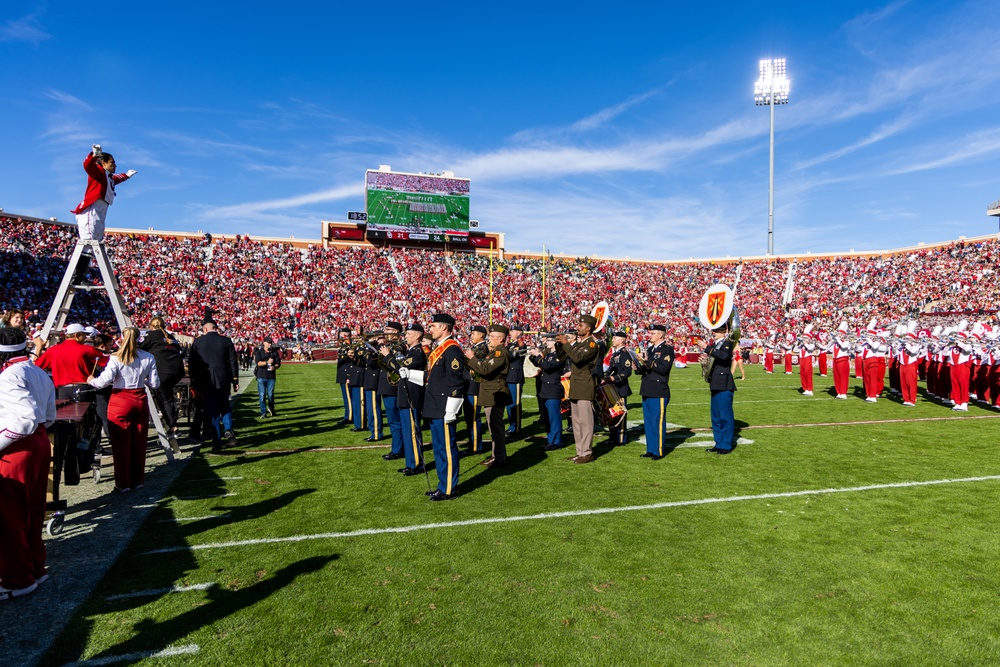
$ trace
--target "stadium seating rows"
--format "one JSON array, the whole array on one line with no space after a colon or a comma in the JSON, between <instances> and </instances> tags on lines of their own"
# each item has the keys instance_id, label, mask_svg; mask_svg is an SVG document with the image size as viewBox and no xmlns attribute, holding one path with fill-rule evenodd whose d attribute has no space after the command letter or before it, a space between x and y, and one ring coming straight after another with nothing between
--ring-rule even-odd
<instances>
[{"instance_id":1,"label":"stadium seating rows","mask_svg":"<svg viewBox=\"0 0 1000 667\"><path fill-rule=\"evenodd\" d=\"M192 239L157 235L109 234L106 242L119 275L125 300L140 326L156 313L163 313L174 331L193 334L207 304L220 312L219 321L236 336L257 339L265 335L287 338L298 327L304 339L318 343L333 339L338 326L376 328L387 319L426 321L434 311L452 312L463 327L489 320L491 260L487 256L414 249L359 247L323 249L237 237L231 240ZM932 302L936 310L995 312L1000 304L1000 291L994 271L1000 256L1000 243L994 240L976 243L956 243L905 254L811 259L796 263L793 298L787 309L781 303L791 262L786 259L742 262L737 299L747 338L756 338L809 319L821 330L835 328L842 318L859 327L875 317L881 324L907 317ZM647 264L604 260L552 258L545 267L545 323L549 329L569 329L580 312L601 299L610 302L617 329L643 327L651 321L666 323L678 338L701 331L696 319L697 302L708 287L717 282L733 283L739 263L694 262L670 264ZM0 279L6 287L0 295L0 307L48 311L76 239L75 227L0 217ZM533 331L542 325L543 262L536 258L514 257L492 261L494 322L520 322ZM76 320L108 323L112 318L106 299L100 294L81 294L73 304Z\"/></svg>"}]
</instances>

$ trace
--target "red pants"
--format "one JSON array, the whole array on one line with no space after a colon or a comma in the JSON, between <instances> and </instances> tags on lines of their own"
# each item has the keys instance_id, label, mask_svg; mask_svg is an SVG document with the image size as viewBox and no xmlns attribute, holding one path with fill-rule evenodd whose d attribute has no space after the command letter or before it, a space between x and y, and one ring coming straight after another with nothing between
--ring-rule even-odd
<instances>
[{"instance_id":1,"label":"red pants","mask_svg":"<svg viewBox=\"0 0 1000 667\"><path fill-rule=\"evenodd\" d=\"M957 404L967 404L969 400L970 370L970 362L950 365L951 377L951 391L950 398Z\"/></svg>"},{"instance_id":2,"label":"red pants","mask_svg":"<svg viewBox=\"0 0 1000 667\"><path fill-rule=\"evenodd\" d=\"M773 373L774 367L774 355L772 351L767 351L765 354L764 363L765 371L769 373Z\"/></svg>"},{"instance_id":3,"label":"red pants","mask_svg":"<svg viewBox=\"0 0 1000 667\"><path fill-rule=\"evenodd\" d=\"M827 377L828 365L828 359L826 353L821 353L818 357L818 365L819 375L823 377Z\"/></svg>"},{"instance_id":4,"label":"red pants","mask_svg":"<svg viewBox=\"0 0 1000 667\"><path fill-rule=\"evenodd\" d=\"M790 353L784 355L784 364L785 372L789 375L792 371L792 356Z\"/></svg>"},{"instance_id":5,"label":"red pants","mask_svg":"<svg viewBox=\"0 0 1000 667\"><path fill-rule=\"evenodd\" d=\"M905 365L901 364L898 366L899 372L900 391L904 402L915 403L917 394L917 388L918 368L916 363Z\"/></svg>"},{"instance_id":6,"label":"red pants","mask_svg":"<svg viewBox=\"0 0 1000 667\"><path fill-rule=\"evenodd\" d=\"M863 365L863 358L859 355L855 357L854 364L854 376L857 378L864 378Z\"/></svg>"},{"instance_id":7,"label":"red pants","mask_svg":"<svg viewBox=\"0 0 1000 667\"><path fill-rule=\"evenodd\" d=\"M808 355L801 355L799 358L799 369L800 379L803 391L813 391L813 380L812 357Z\"/></svg>"},{"instance_id":8,"label":"red pants","mask_svg":"<svg viewBox=\"0 0 1000 667\"><path fill-rule=\"evenodd\" d=\"M120 489L131 489L143 484L148 434L149 412L145 390L137 389L115 389L110 398L108 408L108 420L109 438L113 453L115 481L116 487Z\"/></svg>"},{"instance_id":9,"label":"red pants","mask_svg":"<svg viewBox=\"0 0 1000 667\"><path fill-rule=\"evenodd\" d=\"M864 379L866 396L869 398L878 398L884 390L885 380L885 359L882 357L870 357L864 360Z\"/></svg>"},{"instance_id":10,"label":"red pants","mask_svg":"<svg viewBox=\"0 0 1000 667\"><path fill-rule=\"evenodd\" d=\"M0 452L0 585L10 589L19 589L29 586L45 573L46 550L42 538L51 447L44 427L40 426L33 434L10 445Z\"/></svg>"},{"instance_id":11,"label":"red pants","mask_svg":"<svg viewBox=\"0 0 1000 667\"><path fill-rule=\"evenodd\" d=\"M849 390L850 360L849 357L840 357L834 359L833 366L833 371L835 390L837 395L846 395Z\"/></svg>"}]
</instances>

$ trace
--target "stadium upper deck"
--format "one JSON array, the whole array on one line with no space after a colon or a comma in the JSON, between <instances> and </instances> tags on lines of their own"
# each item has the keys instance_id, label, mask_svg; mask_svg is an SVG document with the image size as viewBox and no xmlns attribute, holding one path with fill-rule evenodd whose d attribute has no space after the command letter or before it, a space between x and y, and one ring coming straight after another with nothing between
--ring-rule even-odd
<instances>
[{"instance_id":1,"label":"stadium upper deck","mask_svg":"<svg viewBox=\"0 0 1000 667\"><path fill-rule=\"evenodd\" d=\"M118 271L127 303L141 324L158 311L181 333L196 330L205 304L220 310L222 323L237 335L286 337L298 328L306 339L328 341L339 325L377 327L387 319L422 319L438 309L453 312L463 327L488 320L491 308L494 321L520 321L530 327L564 328L597 300L609 300L618 327L644 327L650 320L666 322L678 336L699 330L694 315L700 295L714 282L737 283L738 301L747 336L756 337L807 318L823 329L846 319L854 324L895 321L926 310L995 312L1000 303L996 269L1000 248L997 235L884 251L790 256L723 258L657 262L591 257L506 253L489 254L375 246L366 242L340 243L323 248L319 241L111 229L106 240ZM48 310L76 238L75 225L3 214L0 276L9 287L0 299L4 308ZM74 302L81 320L102 321L111 319L102 297L83 297Z\"/></svg>"}]
</instances>

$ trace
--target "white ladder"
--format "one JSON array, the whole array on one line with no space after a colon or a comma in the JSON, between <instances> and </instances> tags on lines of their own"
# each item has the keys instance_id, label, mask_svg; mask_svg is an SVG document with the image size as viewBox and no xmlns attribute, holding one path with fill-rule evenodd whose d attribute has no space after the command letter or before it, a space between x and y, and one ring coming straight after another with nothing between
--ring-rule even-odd
<instances>
[{"instance_id":1,"label":"white ladder","mask_svg":"<svg viewBox=\"0 0 1000 667\"><path fill-rule=\"evenodd\" d=\"M133 325L122 300L120 287L104 245L101 241L79 239L68 263L66 271L58 289L54 302L46 318L41 334L41 339L50 343L51 332L64 329L75 294L79 291L106 291L116 318L119 329L123 331ZM79 261L88 247L95 258L103 280L103 285L91 285L73 284L73 280ZM157 433L158 442L165 452L168 463L174 461L174 453L165 428L159 415L151 389L146 387L147 400L151 407L150 414Z\"/></svg>"}]
</instances>

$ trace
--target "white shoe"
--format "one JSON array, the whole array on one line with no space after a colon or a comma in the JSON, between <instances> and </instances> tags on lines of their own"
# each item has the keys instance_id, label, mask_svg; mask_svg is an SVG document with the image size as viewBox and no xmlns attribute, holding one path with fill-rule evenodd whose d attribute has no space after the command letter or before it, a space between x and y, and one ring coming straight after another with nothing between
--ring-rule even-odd
<instances>
[{"instance_id":1,"label":"white shoe","mask_svg":"<svg viewBox=\"0 0 1000 667\"><path fill-rule=\"evenodd\" d=\"M0 601L2 601L21 596L27 595L35 591L37 587L37 582L30 584L30 586L19 589L9 589L0 585Z\"/></svg>"},{"instance_id":2,"label":"white shoe","mask_svg":"<svg viewBox=\"0 0 1000 667\"><path fill-rule=\"evenodd\" d=\"M875 403L877 402L877 398L871 397L869 397L865 399L865 402L870 403Z\"/></svg>"},{"instance_id":3,"label":"white shoe","mask_svg":"<svg viewBox=\"0 0 1000 667\"><path fill-rule=\"evenodd\" d=\"M908 402L903 402L902 405L906 407L914 407L914 403Z\"/></svg>"},{"instance_id":4,"label":"white shoe","mask_svg":"<svg viewBox=\"0 0 1000 667\"><path fill-rule=\"evenodd\" d=\"M803 396L814 396L813 391L809 390L805 391L803 391Z\"/></svg>"},{"instance_id":5,"label":"white shoe","mask_svg":"<svg viewBox=\"0 0 1000 667\"><path fill-rule=\"evenodd\" d=\"M786 375L792 375L792 372L785 372Z\"/></svg>"},{"instance_id":6,"label":"white shoe","mask_svg":"<svg viewBox=\"0 0 1000 667\"><path fill-rule=\"evenodd\" d=\"M846 398L848 397L844 394L838 394L834 397L837 399L844 400L848 399Z\"/></svg>"},{"instance_id":7,"label":"white shoe","mask_svg":"<svg viewBox=\"0 0 1000 667\"><path fill-rule=\"evenodd\" d=\"M968 411L967 404L958 404L953 406L952 409L954 411Z\"/></svg>"}]
</instances>

